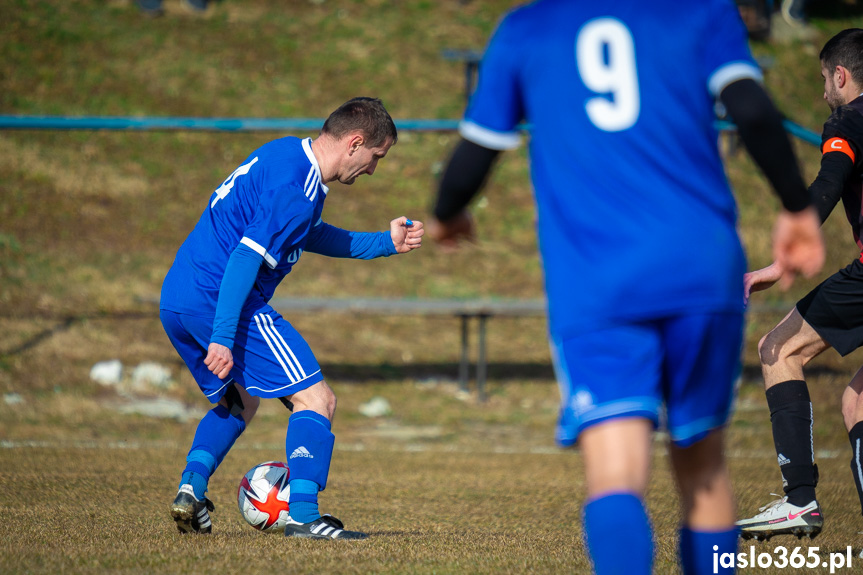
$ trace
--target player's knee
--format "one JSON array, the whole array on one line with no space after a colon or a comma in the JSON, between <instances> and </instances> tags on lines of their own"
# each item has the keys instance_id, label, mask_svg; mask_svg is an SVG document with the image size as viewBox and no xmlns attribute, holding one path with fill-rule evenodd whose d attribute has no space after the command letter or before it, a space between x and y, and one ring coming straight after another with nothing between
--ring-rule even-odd
<instances>
[{"instance_id":1,"label":"player's knee","mask_svg":"<svg viewBox=\"0 0 863 575\"><path fill-rule=\"evenodd\" d=\"M690 445L682 446L672 443L668 446L671 456L672 466L680 482L694 485L703 484L708 484L716 478L724 473L727 465L724 452L725 438L725 433L722 427L711 431L705 437Z\"/></svg>"},{"instance_id":2,"label":"player's knee","mask_svg":"<svg viewBox=\"0 0 863 575\"><path fill-rule=\"evenodd\" d=\"M717 452L714 459L701 459L699 465L692 464L676 467L675 472L681 492L693 495L699 492L710 492L714 490L717 483L722 483L727 476L727 466L724 458L721 452Z\"/></svg>"},{"instance_id":3,"label":"player's knee","mask_svg":"<svg viewBox=\"0 0 863 575\"><path fill-rule=\"evenodd\" d=\"M306 389L296 393L291 397L291 401L294 405L294 412L306 410L314 411L332 420L335 412L337 401L335 395L329 386L323 380Z\"/></svg>"},{"instance_id":4,"label":"player's knee","mask_svg":"<svg viewBox=\"0 0 863 575\"><path fill-rule=\"evenodd\" d=\"M331 388L323 381L322 381L314 387L315 394L314 395L316 402L315 410L324 415L331 421L332 421L336 408L337 400L335 395Z\"/></svg>"},{"instance_id":5,"label":"player's knee","mask_svg":"<svg viewBox=\"0 0 863 575\"><path fill-rule=\"evenodd\" d=\"M337 405L337 399L333 391L329 386L325 385L323 389L322 405L324 410L324 413L331 422L333 420Z\"/></svg>"},{"instance_id":6,"label":"player's knee","mask_svg":"<svg viewBox=\"0 0 863 575\"><path fill-rule=\"evenodd\" d=\"M863 422L863 395L858 396L856 401L855 408L848 418L847 423L847 427L849 432L857 423Z\"/></svg>"},{"instance_id":7,"label":"player's knee","mask_svg":"<svg viewBox=\"0 0 863 575\"><path fill-rule=\"evenodd\" d=\"M765 352L765 348L767 340L769 333L763 336L759 341L757 347L758 352L760 357L762 361L764 360L763 356Z\"/></svg>"},{"instance_id":8,"label":"player's knee","mask_svg":"<svg viewBox=\"0 0 863 575\"><path fill-rule=\"evenodd\" d=\"M841 410L846 429L850 430L858 421L863 420L863 396L855 393L850 393L846 392L842 398Z\"/></svg>"},{"instance_id":9,"label":"player's knee","mask_svg":"<svg viewBox=\"0 0 863 575\"><path fill-rule=\"evenodd\" d=\"M758 344L758 351L761 364L769 366L774 365L778 362L782 343L781 338L776 334L775 330L769 332L761 338Z\"/></svg>"},{"instance_id":10,"label":"player's knee","mask_svg":"<svg viewBox=\"0 0 863 575\"><path fill-rule=\"evenodd\" d=\"M590 470L587 485L589 497L594 498L602 496L610 493L627 492L632 493L640 497L645 495L647 488L647 478L642 476L638 471L626 470L618 468L608 468L601 470Z\"/></svg>"},{"instance_id":11,"label":"player's knee","mask_svg":"<svg viewBox=\"0 0 863 575\"><path fill-rule=\"evenodd\" d=\"M336 409L337 405L337 399L334 393L331 392L331 400L328 406L329 412L329 418L332 422Z\"/></svg>"},{"instance_id":12,"label":"player's knee","mask_svg":"<svg viewBox=\"0 0 863 575\"><path fill-rule=\"evenodd\" d=\"M584 458L586 482L589 496L594 497L610 492L631 492L642 496L646 490L649 476L653 422L640 416L620 419L613 419L589 426L579 435L579 444Z\"/></svg>"},{"instance_id":13,"label":"player's knee","mask_svg":"<svg viewBox=\"0 0 863 575\"><path fill-rule=\"evenodd\" d=\"M804 363L799 349L789 344L788 339L781 333L774 329L763 337L760 341L758 348L761 365L768 368L779 365L791 363Z\"/></svg>"}]
</instances>

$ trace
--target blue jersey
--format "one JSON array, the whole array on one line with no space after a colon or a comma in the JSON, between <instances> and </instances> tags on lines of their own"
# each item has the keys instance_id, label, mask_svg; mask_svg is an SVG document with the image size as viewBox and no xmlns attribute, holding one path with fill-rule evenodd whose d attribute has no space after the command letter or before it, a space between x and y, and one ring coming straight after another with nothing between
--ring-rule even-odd
<instances>
[{"instance_id":1,"label":"blue jersey","mask_svg":"<svg viewBox=\"0 0 863 575\"><path fill-rule=\"evenodd\" d=\"M682 312L740 310L745 261L736 229L736 207L721 164L714 121L716 97L727 84L743 78L761 78L749 51L745 29L731 0L706 0L686 4L675 0L595 2L541 0L510 12L497 27L481 64L478 85L459 129L463 137L488 148L503 150L519 145L518 124L525 119L530 126L531 175L538 208L538 233L548 295L551 330L562 337L595 328L597 324L653 318Z\"/></svg>"},{"instance_id":2,"label":"blue jersey","mask_svg":"<svg viewBox=\"0 0 863 575\"><path fill-rule=\"evenodd\" d=\"M390 231L364 233L343 230L322 222L321 215L328 189L322 182L320 167L313 152L311 140L289 137L269 142L252 153L212 194L200 219L181 247L164 281L160 301L162 323L170 339L190 369L202 390L212 402L218 402L231 380L258 397L285 397L321 381L320 367L306 341L267 302L305 250L333 257L368 259L396 254ZM235 364L229 379L222 380L208 370L203 361L212 342L232 348Z\"/></svg>"},{"instance_id":3,"label":"blue jersey","mask_svg":"<svg viewBox=\"0 0 863 575\"><path fill-rule=\"evenodd\" d=\"M286 137L268 143L256 150L213 192L199 221L181 247L163 284L160 307L175 312L214 317L220 288L229 256L242 243L264 258L253 287L243 307L243 314L253 313L270 299L281 280L288 274L303 252L313 228L322 226L320 218L328 188L322 184L320 169L311 148L311 140Z\"/></svg>"}]
</instances>

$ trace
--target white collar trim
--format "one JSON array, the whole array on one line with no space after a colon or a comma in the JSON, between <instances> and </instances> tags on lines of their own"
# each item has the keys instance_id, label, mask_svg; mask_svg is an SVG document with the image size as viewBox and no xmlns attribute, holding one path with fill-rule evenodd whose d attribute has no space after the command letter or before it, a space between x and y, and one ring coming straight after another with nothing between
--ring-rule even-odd
<instances>
[{"instance_id":1,"label":"white collar trim","mask_svg":"<svg viewBox=\"0 0 863 575\"><path fill-rule=\"evenodd\" d=\"M312 165L315 169L323 192L326 196L329 190L328 186L324 185L322 182L321 172L320 167L311 147L311 137L302 140L302 147Z\"/></svg>"}]
</instances>

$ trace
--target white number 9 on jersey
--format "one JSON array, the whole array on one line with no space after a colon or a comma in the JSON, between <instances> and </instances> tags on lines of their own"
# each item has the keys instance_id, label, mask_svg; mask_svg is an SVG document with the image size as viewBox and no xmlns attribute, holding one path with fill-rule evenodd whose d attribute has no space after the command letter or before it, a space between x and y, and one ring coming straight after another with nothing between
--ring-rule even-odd
<instances>
[{"instance_id":1,"label":"white number 9 on jersey","mask_svg":"<svg viewBox=\"0 0 863 575\"><path fill-rule=\"evenodd\" d=\"M634 125L638 118L640 110L640 99L633 38L627 26L615 18L599 18L589 22L582 27L577 36L575 50L577 68L586 87L599 95L588 99L585 106L588 117L600 130L611 132L625 130Z\"/></svg>"}]
</instances>

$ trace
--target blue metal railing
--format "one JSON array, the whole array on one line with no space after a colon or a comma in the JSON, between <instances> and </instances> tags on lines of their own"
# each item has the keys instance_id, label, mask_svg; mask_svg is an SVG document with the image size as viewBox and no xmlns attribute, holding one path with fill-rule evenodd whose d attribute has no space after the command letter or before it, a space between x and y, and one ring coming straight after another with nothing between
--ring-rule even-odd
<instances>
[{"instance_id":1,"label":"blue metal railing","mask_svg":"<svg viewBox=\"0 0 863 575\"><path fill-rule=\"evenodd\" d=\"M783 124L786 131L791 135L800 139L805 142L817 147L821 146L821 137L816 133L790 120L784 120ZM721 131L732 131L736 130L736 126L731 122L723 120L716 120L717 129Z\"/></svg>"},{"instance_id":2,"label":"blue metal railing","mask_svg":"<svg viewBox=\"0 0 863 575\"><path fill-rule=\"evenodd\" d=\"M5 115L0 117L0 129L78 130L146 130L163 131L168 130L201 131L235 131L239 132L262 131L319 130L326 118L204 118L182 117L78 117L56 116L19 116ZM395 120L398 129L408 131L452 131L457 129L459 120Z\"/></svg>"},{"instance_id":3,"label":"blue metal railing","mask_svg":"<svg viewBox=\"0 0 863 575\"><path fill-rule=\"evenodd\" d=\"M205 118L181 117L88 117L0 115L0 129L75 130L139 130L162 131L182 130L187 131L232 131L241 132L264 131L284 131L301 130L318 131L324 122L325 118ZM404 131L422 131L429 132L456 131L460 120L446 119L407 119L395 121L397 128ZM820 146L821 140L819 135L789 120L785 120L784 125L788 133L814 146ZM717 130L732 131L736 129L733 123L718 119L716 123ZM526 125L520 125L522 131L530 128Z\"/></svg>"}]
</instances>

